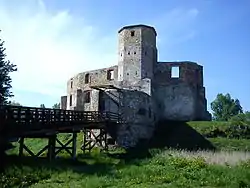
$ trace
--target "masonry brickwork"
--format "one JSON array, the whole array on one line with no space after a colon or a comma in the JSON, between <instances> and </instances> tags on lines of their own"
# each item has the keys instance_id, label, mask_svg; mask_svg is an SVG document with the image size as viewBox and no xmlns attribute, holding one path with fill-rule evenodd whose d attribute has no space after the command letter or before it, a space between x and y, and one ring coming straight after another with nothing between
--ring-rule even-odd
<instances>
[{"instance_id":1,"label":"masonry brickwork","mask_svg":"<svg viewBox=\"0 0 250 188\"><path fill-rule=\"evenodd\" d=\"M120 126L116 134L118 144L124 147L134 147L139 140L144 138L149 139L153 134L155 122L161 119L186 121L195 120L211 120L211 115L207 110L207 102L205 96L205 88L203 84L203 67L194 62L187 61L177 62L159 62L157 56L156 38L157 34L153 27L145 25L132 25L121 28L118 32L118 65L106 68L79 73L67 82L67 96L61 96L61 109L93 111L109 111L121 114L126 123Z\"/></svg>"}]
</instances>

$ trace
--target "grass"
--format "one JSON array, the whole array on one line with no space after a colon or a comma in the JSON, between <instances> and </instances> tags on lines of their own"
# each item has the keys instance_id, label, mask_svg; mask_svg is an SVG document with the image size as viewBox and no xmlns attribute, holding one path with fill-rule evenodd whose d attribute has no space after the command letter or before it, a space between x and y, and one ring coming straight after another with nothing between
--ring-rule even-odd
<instances>
[{"instance_id":1,"label":"grass","mask_svg":"<svg viewBox=\"0 0 250 188\"><path fill-rule=\"evenodd\" d=\"M175 157L180 157L184 158L193 159L201 158L208 164L214 164L229 165L233 166L238 164L238 163L246 161L250 161L250 154L249 152L239 151L220 151L216 152L204 151L194 151L196 152L181 150L170 150L166 152L163 152L162 154L163 156L167 153L172 156Z\"/></svg>"},{"instance_id":2,"label":"grass","mask_svg":"<svg viewBox=\"0 0 250 188\"><path fill-rule=\"evenodd\" d=\"M210 122L200 121L202 122L188 122L187 124L201 134L205 136L214 137L218 137L237 138L241 138L250 139L250 125L246 124L248 123L236 122L223 122L217 121L219 122L214 121Z\"/></svg>"},{"instance_id":3,"label":"grass","mask_svg":"<svg viewBox=\"0 0 250 188\"><path fill-rule=\"evenodd\" d=\"M188 122L187 124L198 132L203 135L206 135L217 129L224 130L229 127L230 127L230 123L229 122L219 121L214 121L210 122L206 121L190 121L192 122Z\"/></svg>"},{"instance_id":4,"label":"grass","mask_svg":"<svg viewBox=\"0 0 250 188\"><path fill-rule=\"evenodd\" d=\"M188 123L188 125L189 125L195 129L197 131L201 133L205 131L206 130L210 130L216 128L224 127L228 127L230 124L229 122L221 121L191 121L186 123Z\"/></svg>"},{"instance_id":5,"label":"grass","mask_svg":"<svg viewBox=\"0 0 250 188\"><path fill-rule=\"evenodd\" d=\"M51 163L42 159L32 159L28 158L18 159L14 156L11 157L12 164L0 177L0 187L29 187L33 188L54 187L83 187L88 188L107 187L120 188L131 187L135 188L160 187L240 187L250 187L250 149L250 140L244 139L210 138L208 139L220 150L216 152L206 151L201 151L193 152L189 151L172 149L164 150L151 149L150 152L153 157L141 159L136 159L118 158L113 155L102 154L95 150L90 155L82 155L80 148L82 136L78 136L78 156L77 161L73 161L67 158L68 157L64 152L60 155L64 157ZM29 139L25 143L34 150L37 151L46 144L46 140L38 139ZM199 131L204 131L209 124L208 122L201 122L199 127L199 122L190 122L189 125ZM60 140L66 141L70 137L66 134L60 136ZM211 126L228 126L223 122L217 122ZM18 149L14 148L9 154L16 154ZM113 153L120 153L124 151L116 151Z\"/></svg>"},{"instance_id":6,"label":"grass","mask_svg":"<svg viewBox=\"0 0 250 188\"><path fill-rule=\"evenodd\" d=\"M199 187L203 186L208 187L247 187L250 183L250 161L241 162L241 158L237 158L243 153L233 154L225 152L215 154L203 152L191 153L192 152L169 150L171 151L156 152L152 158L131 161L127 162L123 159L116 159L103 154L94 153L87 159L83 157L78 157L79 161L58 161L50 165L45 161L40 160L38 161L31 160L27 161L22 161L22 165L17 163L7 170L1 179L2 187L42 187L84 187L88 188L107 187L136 187L140 188L149 187ZM217 158L217 160L210 161L216 156L231 156L231 164L222 157ZM245 159L249 159L249 153Z\"/></svg>"},{"instance_id":7,"label":"grass","mask_svg":"<svg viewBox=\"0 0 250 188\"><path fill-rule=\"evenodd\" d=\"M209 141L217 148L221 150L232 151L250 151L250 140L248 139L231 139L223 138L217 137L219 138L208 138Z\"/></svg>"}]
</instances>

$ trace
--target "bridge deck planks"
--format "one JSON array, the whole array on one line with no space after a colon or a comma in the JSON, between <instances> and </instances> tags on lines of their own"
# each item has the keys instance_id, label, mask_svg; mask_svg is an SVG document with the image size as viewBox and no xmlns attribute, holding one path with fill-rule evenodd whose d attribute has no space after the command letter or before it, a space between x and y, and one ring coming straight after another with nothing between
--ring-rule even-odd
<instances>
[{"instance_id":1,"label":"bridge deck planks","mask_svg":"<svg viewBox=\"0 0 250 188\"><path fill-rule=\"evenodd\" d=\"M52 132L71 132L78 131L84 128L94 129L98 129L105 128L106 124L110 123L114 123L116 124L121 122L119 115L115 113L110 112L88 111L63 110L59 109L42 108L28 107L18 106L4 105L0 105L0 131L1 135L18 136L27 135L46 134Z\"/></svg>"}]
</instances>

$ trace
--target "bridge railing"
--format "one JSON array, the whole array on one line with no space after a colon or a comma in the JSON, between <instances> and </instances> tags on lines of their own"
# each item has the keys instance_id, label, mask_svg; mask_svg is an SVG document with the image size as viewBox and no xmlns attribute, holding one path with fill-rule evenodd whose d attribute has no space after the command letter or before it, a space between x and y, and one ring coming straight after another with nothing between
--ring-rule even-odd
<instances>
[{"instance_id":1,"label":"bridge railing","mask_svg":"<svg viewBox=\"0 0 250 188\"><path fill-rule=\"evenodd\" d=\"M88 111L84 111L66 110L45 108L27 107L22 106L0 105L0 129L15 129L16 131L20 130L34 130L45 129L49 128L49 129L53 128L55 129L59 127L79 125L90 123L98 123L106 121L113 122L119 122L120 118L118 114L111 112Z\"/></svg>"}]
</instances>

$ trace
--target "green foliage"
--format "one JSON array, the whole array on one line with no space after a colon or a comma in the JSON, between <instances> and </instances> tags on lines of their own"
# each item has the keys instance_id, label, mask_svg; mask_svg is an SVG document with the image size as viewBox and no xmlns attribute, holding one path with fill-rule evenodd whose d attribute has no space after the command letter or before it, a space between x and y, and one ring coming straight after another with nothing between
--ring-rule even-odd
<instances>
[{"instance_id":1,"label":"green foliage","mask_svg":"<svg viewBox=\"0 0 250 188\"><path fill-rule=\"evenodd\" d=\"M13 64L9 61L5 59L6 57L4 45L4 41L0 38L0 104L9 104L8 98L13 97L13 95L11 91L9 90L13 87L12 86L11 84L12 80L9 74L12 72L17 71L16 65ZM0 31L1 33L1 29Z\"/></svg>"},{"instance_id":2,"label":"green foliage","mask_svg":"<svg viewBox=\"0 0 250 188\"><path fill-rule=\"evenodd\" d=\"M242 108L238 99L232 99L230 95L230 94L226 93L228 94L224 95L220 93L221 94L218 94L216 98L211 104L211 108L213 111L213 116L215 120L222 121L226 121L230 119L231 117L243 112Z\"/></svg>"},{"instance_id":3,"label":"green foliage","mask_svg":"<svg viewBox=\"0 0 250 188\"><path fill-rule=\"evenodd\" d=\"M189 122L188 124L198 132L204 136L210 138L224 137L227 138L248 139L250 139L250 124L246 124L242 125L236 122L230 121L226 122L213 121L211 122ZM241 116L240 113L239 116Z\"/></svg>"},{"instance_id":4,"label":"green foliage","mask_svg":"<svg viewBox=\"0 0 250 188\"><path fill-rule=\"evenodd\" d=\"M209 133L204 135L205 136L210 138L223 137L231 138L246 139L250 139L250 126L244 126L230 125L230 126L222 129L218 128L216 128Z\"/></svg>"},{"instance_id":5,"label":"green foliage","mask_svg":"<svg viewBox=\"0 0 250 188\"><path fill-rule=\"evenodd\" d=\"M51 107L54 109L60 109L60 103L56 103Z\"/></svg>"},{"instance_id":6,"label":"green foliage","mask_svg":"<svg viewBox=\"0 0 250 188\"><path fill-rule=\"evenodd\" d=\"M216 137L218 138L208 138L209 141L212 142L215 147L219 150L236 151L250 151L250 139L234 139L222 138Z\"/></svg>"},{"instance_id":7,"label":"green foliage","mask_svg":"<svg viewBox=\"0 0 250 188\"><path fill-rule=\"evenodd\" d=\"M17 187L28 187L33 184L37 183L42 180L47 179L50 177L50 174L48 170L44 169L26 167L18 166L14 166L11 168L7 169L7 170L2 176L0 180L0 184L2 188ZM24 175L23 173L24 171Z\"/></svg>"},{"instance_id":8,"label":"green foliage","mask_svg":"<svg viewBox=\"0 0 250 188\"><path fill-rule=\"evenodd\" d=\"M206 163L204 159L200 158L192 158L176 157L165 154L158 154L151 159L137 160L135 164L132 162L128 164L121 159L117 162L113 159L100 154L99 155L95 154L95 162L90 165L86 163L80 162L68 164L66 162L60 164L55 168L56 163L50 163L50 166L43 166L43 164L38 162L31 165L27 164L20 166L11 166L6 172L0 176L0 187L53 187L84 187L88 188L109 187L117 188L136 187L140 188L149 187L218 187L247 187L250 182L250 170L248 161L235 166L210 165ZM109 166L109 168L100 168L101 163ZM86 160L86 156L85 159L81 158L78 160Z\"/></svg>"},{"instance_id":9,"label":"green foliage","mask_svg":"<svg viewBox=\"0 0 250 188\"><path fill-rule=\"evenodd\" d=\"M239 164L239 166L242 166L244 168L250 169L250 160L245 160L247 161L241 161Z\"/></svg>"},{"instance_id":10,"label":"green foliage","mask_svg":"<svg viewBox=\"0 0 250 188\"><path fill-rule=\"evenodd\" d=\"M154 149L149 152L154 156L152 158L140 160L139 159L128 162L123 159L112 158L104 154L100 154L97 150L93 151L90 155L83 155L80 149L82 138L79 134L77 139L78 157L78 161L73 162L65 159L70 156L65 153L60 153L61 157L54 162L48 162L36 160L31 161L29 159L22 165L18 165L14 164L8 168L4 174L0 174L0 187L59 187L84 187L88 188L107 187L115 188L134 187L142 188L147 187L247 187L250 183L250 161L246 161L234 166L226 165L212 165L207 163L205 158L176 155L172 152L158 149ZM224 150L231 150L250 151L250 139L238 139L217 137L208 139L219 149ZM213 121L211 122L189 122L188 124L201 133L208 133L217 128L222 130L226 130L232 125L231 122L225 122ZM46 139L27 139L26 145L34 151L37 151L46 145ZM67 142L70 138L69 134L59 134L58 138L63 142ZM15 148L15 152L18 152L18 148Z\"/></svg>"},{"instance_id":11,"label":"green foliage","mask_svg":"<svg viewBox=\"0 0 250 188\"><path fill-rule=\"evenodd\" d=\"M244 112L246 113L242 113L234 116L229 119L229 120L232 125L245 126L249 126L250 128L250 112Z\"/></svg>"},{"instance_id":12,"label":"green foliage","mask_svg":"<svg viewBox=\"0 0 250 188\"><path fill-rule=\"evenodd\" d=\"M204 168L208 166L204 159L203 158L199 158L189 159L182 157L172 157L170 161L170 164L174 166L176 168L184 168L190 170L196 170Z\"/></svg>"},{"instance_id":13,"label":"green foliage","mask_svg":"<svg viewBox=\"0 0 250 188\"><path fill-rule=\"evenodd\" d=\"M198 132L203 135L206 135L213 131L213 130L218 129L225 129L230 126L230 123L225 121L190 121L192 122L188 122L186 123Z\"/></svg>"}]
</instances>

